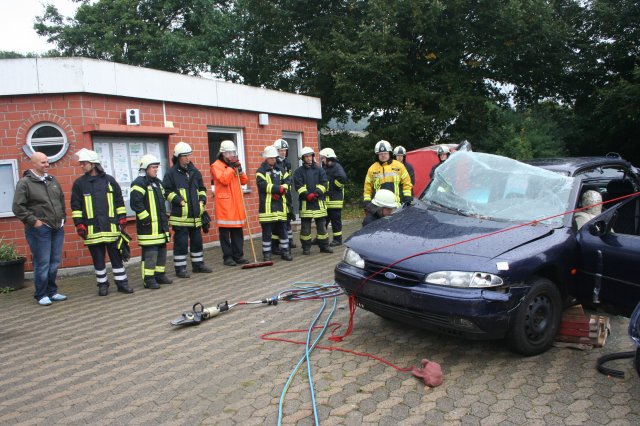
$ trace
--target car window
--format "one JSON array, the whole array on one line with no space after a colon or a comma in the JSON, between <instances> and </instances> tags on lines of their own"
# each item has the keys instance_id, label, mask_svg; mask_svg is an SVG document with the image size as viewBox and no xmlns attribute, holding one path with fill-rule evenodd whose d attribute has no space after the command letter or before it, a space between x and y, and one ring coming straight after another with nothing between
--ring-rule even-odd
<instances>
[{"instance_id":1,"label":"car window","mask_svg":"<svg viewBox=\"0 0 640 426\"><path fill-rule=\"evenodd\" d=\"M640 198L637 198L620 206L615 213L612 226L616 234L622 234L640 236Z\"/></svg>"},{"instance_id":2,"label":"car window","mask_svg":"<svg viewBox=\"0 0 640 426\"><path fill-rule=\"evenodd\" d=\"M500 220L525 222L558 216L544 221L548 224L556 226L561 224L563 220L561 213L572 209L573 200L570 202L574 178L565 176L504 157L489 154L470 152L459 152L454 154L436 170L433 182L424 193L422 200L446 207L462 214L475 215Z\"/></svg>"}]
</instances>

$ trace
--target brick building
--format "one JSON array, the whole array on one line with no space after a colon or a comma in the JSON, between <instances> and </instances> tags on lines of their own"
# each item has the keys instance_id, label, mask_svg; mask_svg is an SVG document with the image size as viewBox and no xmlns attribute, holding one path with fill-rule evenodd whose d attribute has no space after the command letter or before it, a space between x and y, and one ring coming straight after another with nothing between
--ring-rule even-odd
<instances>
[{"instance_id":1,"label":"brick building","mask_svg":"<svg viewBox=\"0 0 640 426\"><path fill-rule=\"evenodd\" d=\"M318 148L317 120L321 118L320 100L316 98L102 61L79 58L0 59L0 235L3 239L14 242L18 250L28 257L27 270L31 269L30 254L21 223L12 215L11 204L16 182L30 166L29 157L36 151L44 152L50 158L50 173L59 180L67 196L67 221L62 268L92 264L90 256L73 227L69 202L72 184L81 172L74 154L81 148L93 149L99 153L106 171L120 182L129 212L128 195L130 182L137 176L137 162L144 153L153 153L162 159L160 174L172 165L170 160L175 144L182 140L188 142L194 150L192 160L202 173L206 183L211 181L209 166L216 158L221 140L230 139L236 142L240 159L251 180L245 190L248 211L254 233L259 231L255 172L262 162L261 151L279 137L289 141L291 148L289 155L294 167L298 167L297 154L303 145ZM205 236L205 244L218 241L217 229L213 229ZM207 211L214 216L213 206L210 188ZM134 242L132 256L140 256L140 248ZM135 236L135 225L128 228Z\"/></svg>"}]
</instances>

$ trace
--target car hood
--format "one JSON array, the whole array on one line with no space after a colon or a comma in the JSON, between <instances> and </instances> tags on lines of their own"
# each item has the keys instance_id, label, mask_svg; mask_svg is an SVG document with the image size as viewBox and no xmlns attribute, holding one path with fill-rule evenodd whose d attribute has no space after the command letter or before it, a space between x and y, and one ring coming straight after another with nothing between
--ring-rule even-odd
<instances>
[{"instance_id":1,"label":"car hood","mask_svg":"<svg viewBox=\"0 0 640 426\"><path fill-rule=\"evenodd\" d=\"M348 240L346 245L354 250L365 259L376 263L389 264L408 256L433 249L434 254L446 255L449 260L461 256L470 256L487 259L494 259L514 249L553 234L554 228L541 224L533 225L523 225L513 222L500 222L425 209L424 204L404 209L393 215L376 221L357 232Z\"/></svg>"}]
</instances>

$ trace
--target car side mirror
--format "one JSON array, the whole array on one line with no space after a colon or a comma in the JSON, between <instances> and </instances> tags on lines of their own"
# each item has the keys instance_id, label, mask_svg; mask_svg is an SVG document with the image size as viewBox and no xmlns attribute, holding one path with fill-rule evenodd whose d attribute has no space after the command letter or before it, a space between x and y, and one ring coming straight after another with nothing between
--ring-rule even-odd
<instances>
[{"instance_id":1,"label":"car side mirror","mask_svg":"<svg viewBox=\"0 0 640 426\"><path fill-rule=\"evenodd\" d=\"M600 236L598 237L605 235L607 227L605 222L601 220L600 220L588 225L588 229L590 234L596 236Z\"/></svg>"}]
</instances>

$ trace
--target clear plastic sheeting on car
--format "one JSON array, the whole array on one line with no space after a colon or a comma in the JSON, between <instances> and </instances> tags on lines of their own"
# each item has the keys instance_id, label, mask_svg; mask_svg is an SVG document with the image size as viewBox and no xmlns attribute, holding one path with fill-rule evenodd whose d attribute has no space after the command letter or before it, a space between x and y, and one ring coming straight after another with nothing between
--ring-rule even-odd
<instances>
[{"instance_id":1,"label":"clear plastic sheeting on car","mask_svg":"<svg viewBox=\"0 0 640 426\"><path fill-rule=\"evenodd\" d=\"M573 209L569 202L575 178L564 176L502 156L473 152L457 152L436 169L434 178L422 200L434 206L454 211L459 214L497 220L520 222L527 222L539 220L564 213ZM563 217L559 216L542 222L551 226L562 225Z\"/></svg>"}]
</instances>

